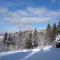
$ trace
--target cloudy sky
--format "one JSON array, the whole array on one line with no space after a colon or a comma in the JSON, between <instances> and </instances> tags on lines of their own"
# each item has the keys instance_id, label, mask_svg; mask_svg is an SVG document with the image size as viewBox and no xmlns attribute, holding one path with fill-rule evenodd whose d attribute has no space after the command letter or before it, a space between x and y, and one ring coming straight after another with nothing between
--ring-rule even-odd
<instances>
[{"instance_id":1,"label":"cloudy sky","mask_svg":"<svg viewBox=\"0 0 60 60\"><path fill-rule=\"evenodd\" d=\"M46 27L48 23L53 24L54 22L57 23L60 19L60 0L0 0L0 33L7 32L13 32L21 30L19 29L23 30L34 29L35 27L39 30L47 29L46 28Z\"/></svg>"}]
</instances>

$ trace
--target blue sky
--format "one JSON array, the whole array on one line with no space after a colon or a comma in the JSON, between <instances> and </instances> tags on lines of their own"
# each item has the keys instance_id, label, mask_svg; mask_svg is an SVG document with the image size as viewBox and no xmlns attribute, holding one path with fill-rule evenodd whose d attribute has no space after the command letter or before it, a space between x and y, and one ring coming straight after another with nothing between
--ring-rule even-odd
<instances>
[{"instance_id":1,"label":"blue sky","mask_svg":"<svg viewBox=\"0 0 60 60\"><path fill-rule=\"evenodd\" d=\"M1 33L6 32L15 32L20 30L20 29L24 30L33 29L36 27L39 31L40 30L46 29L46 27L48 23L53 24L55 21L57 23L60 19L60 0L0 0L0 31Z\"/></svg>"}]
</instances>

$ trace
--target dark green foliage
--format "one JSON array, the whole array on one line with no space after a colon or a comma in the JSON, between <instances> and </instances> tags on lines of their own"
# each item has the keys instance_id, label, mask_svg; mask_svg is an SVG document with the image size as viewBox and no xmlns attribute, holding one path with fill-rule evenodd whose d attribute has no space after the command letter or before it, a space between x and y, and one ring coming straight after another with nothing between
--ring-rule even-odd
<instances>
[{"instance_id":1,"label":"dark green foliage","mask_svg":"<svg viewBox=\"0 0 60 60\"><path fill-rule=\"evenodd\" d=\"M29 33L28 38L26 38L26 40L25 47L29 49L33 48L32 41L32 33Z\"/></svg>"},{"instance_id":2,"label":"dark green foliage","mask_svg":"<svg viewBox=\"0 0 60 60\"><path fill-rule=\"evenodd\" d=\"M14 46L16 44L14 40L13 41L13 36L10 34L9 33L8 40L8 46L11 46L9 45Z\"/></svg>"},{"instance_id":3,"label":"dark green foliage","mask_svg":"<svg viewBox=\"0 0 60 60\"><path fill-rule=\"evenodd\" d=\"M4 45L7 44L8 40L8 35L7 31L4 35L4 37L3 41Z\"/></svg>"},{"instance_id":4,"label":"dark green foliage","mask_svg":"<svg viewBox=\"0 0 60 60\"><path fill-rule=\"evenodd\" d=\"M59 20L57 27L57 36L59 36L60 34L60 22ZM56 48L60 48L60 37L58 41L57 39L56 45Z\"/></svg>"},{"instance_id":5,"label":"dark green foliage","mask_svg":"<svg viewBox=\"0 0 60 60\"><path fill-rule=\"evenodd\" d=\"M8 38L7 46L8 46L13 44L13 40L11 35L9 35Z\"/></svg>"},{"instance_id":6,"label":"dark green foliage","mask_svg":"<svg viewBox=\"0 0 60 60\"><path fill-rule=\"evenodd\" d=\"M52 25L48 24L46 32L46 38L47 38L49 42L51 42L52 36L52 31L51 26Z\"/></svg>"},{"instance_id":7,"label":"dark green foliage","mask_svg":"<svg viewBox=\"0 0 60 60\"><path fill-rule=\"evenodd\" d=\"M48 40L50 44L50 42L54 42L54 41L56 37L56 36L60 34L60 20L57 26L55 23L54 23L52 27L51 28L50 24L48 24L46 32L46 36L48 37L46 37ZM55 45L58 47L60 46L60 44L57 44L59 45ZM51 41L49 41L49 40L50 40Z\"/></svg>"},{"instance_id":8,"label":"dark green foliage","mask_svg":"<svg viewBox=\"0 0 60 60\"><path fill-rule=\"evenodd\" d=\"M57 27L57 33L60 34L60 20Z\"/></svg>"},{"instance_id":9,"label":"dark green foliage","mask_svg":"<svg viewBox=\"0 0 60 60\"><path fill-rule=\"evenodd\" d=\"M55 23L54 22L52 29L52 39L54 42L57 32L57 28Z\"/></svg>"},{"instance_id":10,"label":"dark green foliage","mask_svg":"<svg viewBox=\"0 0 60 60\"><path fill-rule=\"evenodd\" d=\"M49 23L47 27L46 33L50 38L51 36L51 25Z\"/></svg>"},{"instance_id":11,"label":"dark green foliage","mask_svg":"<svg viewBox=\"0 0 60 60\"><path fill-rule=\"evenodd\" d=\"M18 36L19 36L19 48L22 48L22 44L23 46L22 41L22 34L21 29Z\"/></svg>"},{"instance_id":12,"label":"dark green foliage","mask_svg":"<svg viewBox=\"0 0 60 60\"><path fill-rule=\"evenodd\" d=\"M13 37L9 34L8 36L8 33L5 33L3 41L4 45L5 46L9 47L9 46L14 44L13 39Z\"/></svg>"},{"instance_id":13,"label":"dark green foliage","mask_svg":"<svg viewBox=\"0 0 60 60\"><path fill-rule=\"evenodd\" d=\"M37 47L38 46L38 42L37 44L38 37L36 27L35 30L33 34L33 47Z\"/></svg>"}]
</instances>

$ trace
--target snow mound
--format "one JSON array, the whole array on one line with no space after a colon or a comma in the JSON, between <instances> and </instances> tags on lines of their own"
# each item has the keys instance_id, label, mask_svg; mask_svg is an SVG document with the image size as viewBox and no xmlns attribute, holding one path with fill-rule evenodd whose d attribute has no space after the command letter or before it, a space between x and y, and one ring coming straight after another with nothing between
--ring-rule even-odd
<instances>
[{"instance_id":1,"label":"snow mound","mask_svg":"<svg viewBox=\"0 0 60 60\"><path fill-rule=\"evenodd\" d=\"M4 37L2 36L0 36L0 39Z\"/></svg>"}]
</instances>

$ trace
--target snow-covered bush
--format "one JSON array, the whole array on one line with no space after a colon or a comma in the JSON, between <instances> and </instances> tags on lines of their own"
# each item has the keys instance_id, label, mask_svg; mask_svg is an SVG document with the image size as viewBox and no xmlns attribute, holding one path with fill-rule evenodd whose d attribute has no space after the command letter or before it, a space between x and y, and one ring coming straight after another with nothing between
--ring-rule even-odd
<instances>
[{"instance_id":1,"label":"snow-covered bush","mask_svg":"<svg viewBox=\"0 0 60 60\"><path fill-rule=\"evenodd\" d=\"M59 33L57 37L56 35L55 41L53 42L55 42L55 46L56 48L60 48L60 35Z\"/></svg>"}]
</instances>

